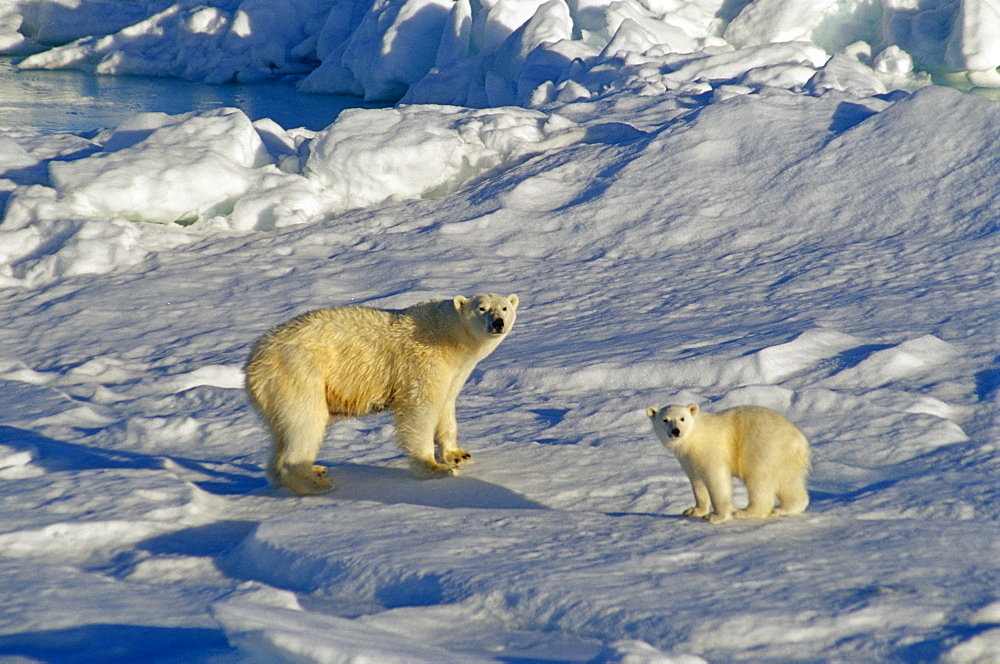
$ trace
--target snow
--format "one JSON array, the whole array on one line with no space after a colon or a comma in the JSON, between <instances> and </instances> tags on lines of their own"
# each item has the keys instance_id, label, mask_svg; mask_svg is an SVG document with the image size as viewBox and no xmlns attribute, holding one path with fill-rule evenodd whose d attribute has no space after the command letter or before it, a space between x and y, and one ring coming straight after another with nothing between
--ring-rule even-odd
<instances>
[{"instance_id":1,"label":"snow","mask_svg":"<svg viewBox=\"0 0 1000 664\"><path fill-rule=\"evenodd\" d=\"M848 55L850 66L890 89L912 89L929 83L931 76L961 87L1000 88L1000 1L996 0L871 0L756 0L734 3L717 0L491 0L487 2L428 0L218 0L208 3L143 0L120 4L55 0L18 1L0 13L0 53L25 55L24 68L73 68L95 73L173 76L214 83L284 78L299 81L303 91L359 95L370 101L449 104L481 108L513 104L541 106L562 92L602 94L607 86L630 85L629 76L606 80L587 75L622 58L626 65L672 73L701 52L744 64L743 70L697 70L698 80L719 81L736 78L762 66L752 55L761 47L811 44L822 56L809 55L814 72L827 58ZM874 61L886 51L893 60L916 64L915 68L887 72ZM801 64L801 57L794 55L763 66ZM859 44L863 44L868 56L854 63ZM755 79L754 88L769 87L768 82ZM695 81L683 75L670 80Z\"/></svg>"},{"instance_id":2,"label":"snow","mask_svg":"<svg viewBox=\"0 0 1000 664\"><path fill-rule=\"evenodd\" d=\"M809 2L571 2L232 2L214 3L11 3L0 12L1 42L30 57L22 66L76 66L91 72L164 74L208 81L301 78L302 85L420 103L350 110L321 130L251 118L237 108L137 114L112 127L42 133L25 124L0 128L0 418L0 656L14 661L411 662L1000 661L1000 388L997 257L1000 210L1000 102L929 83L928 74L985 86L996 73L995 3ZM485 291L520 295L519 319L509 338L475 370L459 400L459 436L475 458L457 477L425 481L410 475L387 416L334 423L321 454L338 488L328 495L304 499L266 484L267 438L242 389L242 366L254 337L304 310L344 304L399 307L424 299ZM812 440L811 505L800 517L714 526L680 515L692 502L687 477L648 427L645 406L696 402L712 410L751 403L781 410Z\"/></svg>"}]
</instances>

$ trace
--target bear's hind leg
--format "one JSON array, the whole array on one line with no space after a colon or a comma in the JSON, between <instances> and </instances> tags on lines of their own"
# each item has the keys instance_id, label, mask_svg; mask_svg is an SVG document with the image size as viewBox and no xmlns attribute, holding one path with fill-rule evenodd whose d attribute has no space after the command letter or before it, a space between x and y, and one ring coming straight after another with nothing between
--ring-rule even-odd
<instances>
[{"instance_id":1,"label":"bear's hind leg","mask_svg":"<svg viewBox=\"0 0 1000 664\"><path fill-rule=\"evenodd\" d=\"M772 514L776 516L795 515L803 513L809 504L809 496L805 484L805 476L790 481L778 491L778 498L781 504L773 510Z\"/></svg>"},{"instance_id":2,"label":"bear's hind leg","mask_svg":"<svg viewBox=\"0 0 1000 664\"><path fill-rule=\"evenodd\" d=\"M746 509L739 510L734 514L735 518L741 519L754 518L765 518L773 514L776 496L776 491L771 482L757 478L749 478L746 483L749 499Z\"/></svg>"},{"instance_id":3,"label":"bear's hind leg","mask_svg":"<svg viewBox=\"0 0 1000 664\"><path fill-rule=\"evenodd\" d=\"M274 429L281 429L275 436L275 450L268 475L275 485L286 486L296 493L302 495L312 495L324 493L333 489L332 481L327 477L326 467L315 464L324 436L329 417L325 403L320 393L320 398L305 399L305 403L299 403L294 413L283 413L282 422Z\"/></svg>"}]
</instances>

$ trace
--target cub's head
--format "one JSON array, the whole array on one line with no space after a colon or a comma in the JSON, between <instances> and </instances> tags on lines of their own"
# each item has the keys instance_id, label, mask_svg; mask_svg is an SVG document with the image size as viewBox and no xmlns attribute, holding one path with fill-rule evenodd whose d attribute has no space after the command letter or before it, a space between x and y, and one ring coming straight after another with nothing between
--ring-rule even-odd
<instances>
[{"instance_id":1,"label":"cub's head","mask_svg":"<svg viewBox=\"0 0 1000 664\"><path fill-rule=\"evenodd\" d=\"M493 294L481 294L468 298L458 295L454 300L454 305L468 328L473 334L477 335L502 337L510 331L516 319L516 311L519 301L518 296L514 294L504 297Z\"/></svg>"},{"instance_id":2,"label":"cub's head","mask_svg":"<svg viewBox=\"0 0 1000 664\"><path fill-rule=\"evenodd\" d=\"M688 406L666 406L661 409L649 406L646 411L651 420L654 431L664 443L679 441L689 434L694 427L696 418L699 408L697 404L692 404Z\"/></svg>"}]
</instances>

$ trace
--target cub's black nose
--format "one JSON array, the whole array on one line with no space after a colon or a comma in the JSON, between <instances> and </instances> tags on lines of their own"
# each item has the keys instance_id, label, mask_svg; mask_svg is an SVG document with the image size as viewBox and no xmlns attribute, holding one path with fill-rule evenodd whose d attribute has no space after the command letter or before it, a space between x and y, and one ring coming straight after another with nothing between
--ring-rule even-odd
<instances>
[{"instance_id":1,"label":"cub's black nose","mask_svg":"<svg viewBox=\"0 0 1000 664\"><path fill-rule=\"evenodd\" d=\"M504 325L504 319L494 319L492 323L492 327L494 332L499 333L503 331Z\"/></svg>"},{"instance_id":2,"label":"cub's black nose","mask_svg":"<svg viewBox=\"0 0 1000 664\"><path fill-rule=\"evenodd\" d=\"M679 429L677 428L673 428L670 433L674 437L679 437L680 433L681 433Z\"/></svg>"}]
</instances>

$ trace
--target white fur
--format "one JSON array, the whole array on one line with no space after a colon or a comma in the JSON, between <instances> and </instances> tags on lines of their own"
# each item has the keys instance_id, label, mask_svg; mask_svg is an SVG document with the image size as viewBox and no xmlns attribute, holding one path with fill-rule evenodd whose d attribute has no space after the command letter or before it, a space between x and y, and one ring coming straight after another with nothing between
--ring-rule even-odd
<instances>
[{"instance_id":1,"label":"white fur","mask_svg":"<svg viewBox=\"0 0 1000 664\"><path fill-rule=\"evenodd\" d=\"M690 480L697 505L684 511L684 515L702 517L713 523L720 523L733 518L757 518L802 513L810 502L805 484L810 465L809 443L804 434L792 423L775 411L760 407L748 406L733 408L713 414L700 410L696 403L688 406L667 406L661 409L647 407L654 431L666 448L677 457ZM732 501L732 479L734 475L743 482L749 494L749 505L744 509L735 511ZM781 504L775 507L776 498Z\"/></svg>"},{"instance_id":2,"label":"white fur","mask_svg":"<svg viewBox=\"0 0 1000 664\"><path fill-rule=\"evenodd\" d=\"M457 444L456 398L475 365L493 351L508 334L515 320L518 296L482 295L424 302L402 310L384 310L366 307L337 307L310 312L280 326L258 339L245 366L247 390L252 402L272 430L273 452L268 476L275 485L284 485L301 494L321 493L333 488L324 467L314 465L330 418L361 416L386 410L394 411L398 444L408 454L415 471L428 475L453 475L458 465L472 457Z\"/></svg>"}]
</instances>

